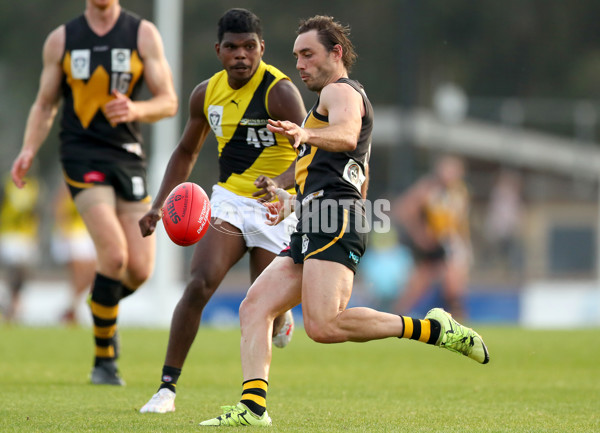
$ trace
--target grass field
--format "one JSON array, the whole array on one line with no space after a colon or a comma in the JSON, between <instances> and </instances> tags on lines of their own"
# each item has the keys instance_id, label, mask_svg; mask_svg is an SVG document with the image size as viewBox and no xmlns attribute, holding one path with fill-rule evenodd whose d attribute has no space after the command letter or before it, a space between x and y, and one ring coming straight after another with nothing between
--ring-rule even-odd
<instances>
[{"instance_id":1,"label":"grass field","mask_svg":"<svg viewBox=\"0 0 600 433\"><path fill-rule=\"evenodd\" d=\"M514 328L489 327L480 329L488 344L492 357L489 365L482 366L466 358L419 343L394 339L361 344L319 345L310 341L302 330L297 330L290 347L274 352L267 407L274 423L273 432L600 432L600 330L570 331L533 331ZM236 403L240 395L239 330L201 329L180 380L176 413L163 415L138 413L139 409L156 390L168 335L166 330L123 329L120 367L127 387L92 386L87 383L91 363L92 343L90 329L0 327L0 432L183 432L199 430L198 422L220 414L220 405Z\"/></svg>"}]
</instances>

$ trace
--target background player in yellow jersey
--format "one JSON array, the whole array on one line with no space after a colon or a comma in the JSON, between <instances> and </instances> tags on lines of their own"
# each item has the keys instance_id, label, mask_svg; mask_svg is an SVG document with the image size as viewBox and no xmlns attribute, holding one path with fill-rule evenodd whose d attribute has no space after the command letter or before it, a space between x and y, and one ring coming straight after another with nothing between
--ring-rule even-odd
<instances>
[{"instance_id":1,"label":"background player in yellow jersey","mask_svg":"<svg viewBox=\"0 0 600 433\"><path fill-rule=\"evenodd\" d=\"M290 248L283 251L254 282L240 308L243 382L241 400L236 406L223 406L224 414L200 423L207 426L272 425L266 409L266 400L271 359L270 335L274 317L302 302L305 329L309 337L319 343L363 342L390 337L409 338L444 347L468 356L483 364L489 361L488 353L479 335L455 322L442 309L434 309L422 320L390 314L363 307L347 308L352 291L354 273L366 246L365 213L362 204L362 187L366 178L364 171L370 154L373 113L371 105L361 85L347 76L356 58L347 27L335 22L332 17L316 16L301 22L293 51L297 59L296 67L308 88L319 95L302 126L294 122L269 120L269 130L289 136L298 150L296 169L296 198L281 189L276 190L281 202L266 205L274 211L272 223L280 223L287 209L294 208L299 218L296 232L292 234ZM329 222L338 220L337 230L323 218L311 219L320 212L329 212ZM360 378L349 378L348 386L352 390L352 381Z\"/></svg>"},{"instance_id":2,"label":"background player in yellow jersey","mask_svg":"<svg viewBox=\"0 0 600 433\"><path fill-rule=\"evenodd\" d=\"M61 140L60 157L65 178L78 209L94 242L97 255L97 271L92 289L91 308L94 322L95 356L91 377L92 384L124 385L117 371L116 325L120 300L137 289L151 274L154 264L155 238L144 238L139 234L138 220L151 206L146 190L146 168L139 122L153 122L176 113L177 103L169 66L164 55L161 37L153 24L122 9L118 0L87 0L84 13L51 32L45 42L43 50L43 66L38 93L28 117L21 151L13 163L12 178L18 187L25 187L24 177L49 132L62 98ZM146 84L152 96L146 100L139 100L142 81Z\"/></svg>"},{"instance_id":3,"label":"background player in yellow jersey","mask_svg":"<svg viewBox=\"0 0 600 433\"><path fill-rule=\"evenodd\" d=\"M414 266L404 292L397 301L395 309L399 314L409 314L419 300L437 279L441 280L442 292L447 308L457 318L465 318L464 298L471 259L470 233L469 226L469 195L464 180L465 169L462 160L453 156L443 156L437 161L432 172L420 179L401 196L394 205L394 214L403 227L407 237L407 243L413 254Z\"/></svg>"},{"instance_id":4,"label":"background player in yellow jersey","mask_svg":"<svg viewBox=\"0 0 600 433\"><path fill-rule=\"evenodd\" d=\"M4 181L4 185L0 200L1 204L0 213L0 262L5 270L7 277L6 281L8 290L8 304L5 308L5 320L10 323L19 319L21 292L29 272L33 267L38 258L39 240L38 234L40 218L38 206L38 200L40 192L40 186L38 180L30 175L27 180L30 185L27 191L20 191L8 176Z\"/></svg>"},{"instance_id":5,"label":"background player in yellow jersey","mask_svg":"<svg viewBox=\"0 0 600 433\"><path fill-rule=\"evenodd\" d=\"M93 242L65 184L61 183L58 187L54 199L54 224L51 245L51 252L54 260L57 264L66 265L71 289L69 304L61 317L61 322L72 325L77 324L77 309L90 288L95 276L96 256Z\"/></svg>"},{"instance_id":6,"label":"background player in yellow jersey","mask_svg":"<svg viewBox=\"0 0 600 433\"><path fill-rule=\"evenodd\" d=\"M191 94L189 105L189 118L182 136L170 159L161 186L150 211L139 221L142 232L145 236L153 232L161 215L161 207L172 188L187 179L208 134L212 130L218 141L219 180L211 195L212 220L208 231L195 248L191 264L191 278L173 314L168 346L159 390L140 411L161 413L174 411L175 387L188 352L197 333L203 309L229 270L248 251L250 255L250 277L253 282L263 270L286 245L296 220L290 218L279 227L266 226L265 210L259 200L271 201L274 195L267 190L268 186L291 188L294 182L293 162L296 155L287 138L274 134L267 129L267 119L272 118L301 122L306 112L299 91L283 73L262 61L265 45L259 18L246 9L231 9L222 16L218 24L218 39L214 49L224 69L198 85ZM281 347L289 341L293 324L290 312L282 312L272 340Z\"/></svg>"}]
</instances>

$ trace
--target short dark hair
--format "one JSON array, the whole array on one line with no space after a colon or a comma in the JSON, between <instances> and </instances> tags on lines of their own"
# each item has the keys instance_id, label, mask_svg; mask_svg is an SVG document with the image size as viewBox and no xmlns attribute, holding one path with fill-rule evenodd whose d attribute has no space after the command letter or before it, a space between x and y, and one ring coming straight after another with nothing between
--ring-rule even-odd
<instances>
[{"instance_id":1,"label":"short dark hair","mask_svg":"<svg viewBox=\"0 0 600 433\"><path fill-rule=\"evenodd\" d=\"M262 40L262 25L259 17L249 10L241 8L232 8L225 12L225 14L218 20L218 43L222 41L224 33L228 32L233 33L255 33Z\"/></svg>"},{"instance_id":2,"label":"short dark hair","mask_svg":"<svg viewBox=\"0 0 600 433\"><path fill-rule=\"evenodd\" d=\"M301 21L297 33L299 35L313 30L317 30L318 38L322 45L326 48L328 52L332 51L335 45L339 44L342 48L342 62L349 73L357 58L357 55L353 45L349 38L350 34L350 27L335 21L333 17L329 16L317 15Z\"/></svg>"}]
</instances>

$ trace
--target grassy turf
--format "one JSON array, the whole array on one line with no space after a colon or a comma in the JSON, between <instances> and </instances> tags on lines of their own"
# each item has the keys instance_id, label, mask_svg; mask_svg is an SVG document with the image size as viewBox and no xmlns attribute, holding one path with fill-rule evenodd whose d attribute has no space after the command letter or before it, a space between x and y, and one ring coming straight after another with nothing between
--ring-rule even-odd
<instances>
[{"instance_id":1,"label":"grassy turf","mask_svg":"<svg viewBox=\"0 0 600 433\"><path fill-rule=\"evenodd\" d=\"M600 432L600 353L598 330L545 332L508 328L482 328L482 332L490 349L491 364L482 366L466 358L419 343L394 339L361 344L319 345L310 341L300 329L287 349L274 351L268 399L269 411L274 423L273 431L294 432ZM199 430L197 423L220 413L220 405L236 403L240 395L239 330L201 329L180 379L176 413L163 415L138 413L139 409L157 389L168 334L163 330L123 329L120 367L127 387L91 386L86 382L91 365L92 341L90 329L0 327L0 431L79 432L182 432Z\"/></svg>"}]
</instances>

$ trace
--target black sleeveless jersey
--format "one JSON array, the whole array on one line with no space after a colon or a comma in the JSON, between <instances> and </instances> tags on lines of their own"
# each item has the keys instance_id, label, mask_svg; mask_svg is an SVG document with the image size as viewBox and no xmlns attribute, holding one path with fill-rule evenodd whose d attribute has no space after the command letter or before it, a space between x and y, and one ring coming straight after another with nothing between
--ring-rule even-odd
<instances>
[{"instance_id":1,"label":"black sleeveless jersey","mask_svg":"<svg viewBox=\"0 0 600 433\"><path fill-rule=\"evenodd\" d=\"M143 63L138 52L138 31L141 19L123 9L114 27L104 36L97 36L89 26L83 14L66 24L66 40L62 63L64 75L62 83L63 107L60 136L61 140L61 159L68 160L92 159L99 160L139 160L143 158L142 139L138 122L124 123L113 126L108 122L103 112L105 104L115 98L111 95L113 88L135 100L140 92L143 73Z\"/></svg>"},{"instance_id":2,"label":"black sleeveless jersey","mask_svg":"<svg viewBox=\"0 0 600 433\"><path fill-rule=\"evenodd\" d=\"M331 152L323 150L306 143L299 145L295 173L297 200L303 204L310 202L313 198L317 199L351 200L356 201L362 198L361 187L365 180L365 167L370 156L372 125L373 127L373 110L370 102L361 84L354 80L343 78L336 83L346 83L355 89L363 98L365 109L361 129L356 148L352 151L346 152ZM318 114L319 98L314 105L302 125L308 128L318 128L328 126L328 117Z\"/></svg>"}]
</instances>

